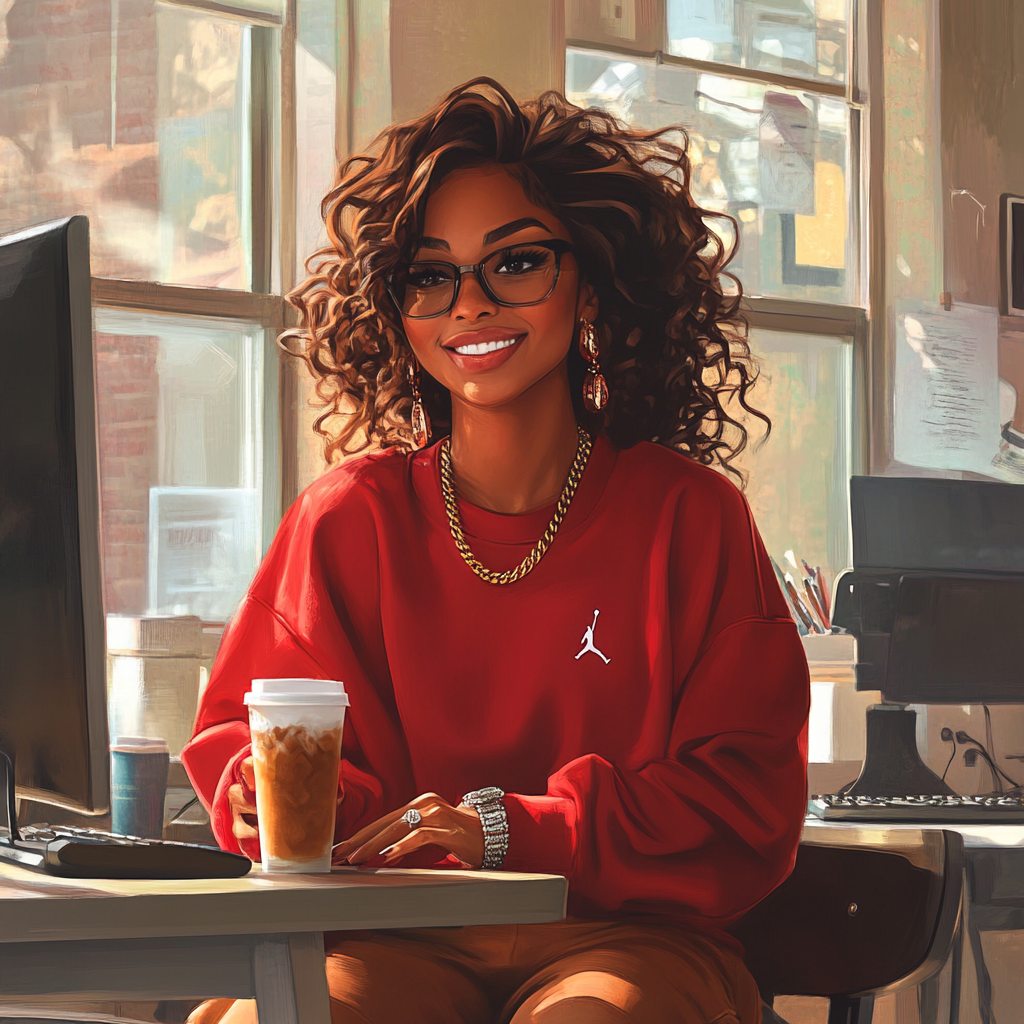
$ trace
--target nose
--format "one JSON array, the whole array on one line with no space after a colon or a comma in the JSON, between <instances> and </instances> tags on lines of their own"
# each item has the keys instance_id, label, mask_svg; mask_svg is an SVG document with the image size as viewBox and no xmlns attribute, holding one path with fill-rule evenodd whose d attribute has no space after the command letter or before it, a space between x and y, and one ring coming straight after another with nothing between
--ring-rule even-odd
<instances>
[{"instance_id":1,"label":"nose","mask_svg":"<svg viewBox=\"0 0 1024 1024\"><path fill-rule=\"evenodd\" d=\"M475 272L466 272L462 274L460 288L451 315L457 320L476 320L486 316L494 316L497 312L497 305L486 295Z\"/></svg>"}]
</instances>

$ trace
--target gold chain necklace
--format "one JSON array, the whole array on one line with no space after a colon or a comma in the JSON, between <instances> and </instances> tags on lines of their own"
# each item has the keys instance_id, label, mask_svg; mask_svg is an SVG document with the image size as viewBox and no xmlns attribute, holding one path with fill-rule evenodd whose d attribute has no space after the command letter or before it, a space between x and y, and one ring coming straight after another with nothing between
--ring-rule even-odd
<instances>
[{"instance_id":1,"label":"gold chain necklace","mask_svg":"<svg viewBox=\"0 0 1024 1024\"><path fill-rule=\"evenodd\" d=\"M521 579L534 569L550 546L567 512L588 462L593 446L593 439L583 428L578 428L579 436L578 449L557 504L555 512L547 528L533 549L520 564L512 569L501 572L487 569L474 555L466 539L456 498L450 449L450 438L444 438L440 448L440 471L443 496L451 533L460 554L476 575L487 582L496 585L505 585Z\"/></svg>"}]
</instances>

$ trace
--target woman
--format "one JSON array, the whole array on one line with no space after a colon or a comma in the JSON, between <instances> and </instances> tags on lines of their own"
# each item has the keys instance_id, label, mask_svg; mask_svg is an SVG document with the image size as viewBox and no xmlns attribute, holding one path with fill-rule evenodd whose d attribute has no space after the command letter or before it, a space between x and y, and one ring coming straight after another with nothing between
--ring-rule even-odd
<instances>
[{"instance_id":1,"label":"woman","mask_svg":"<svg viewBox=\"0 0 1024 1024\"><path fill-rule=\"evenodd\" d=\"M805 802L806 662L743 496L721 472L746 440L728 401L747 409L752 364L736 318L738 298L722 295L723 252L689 194L686 149L549 94L521 107L494 81L480 78L454 91L429 114L383 133L378 156L349 159L324 205L331 243L293 300L301 311L305 354L330 409L320 422L329 455L374 443L381 449L328 472L294 504L224 640L184 761L224 848L259 855L243 694L254 675L342 678L351 697L340 772L336 861L371 866L461 865L565 874L570 882L569 920L558 924L333 935L327 945L333 1020L340 1022L755 1022L761 1017L756 989L725 927L783 880L793 863ZM229 1007L224 1023L254 1019L251 1002ZM225 1011L221 1000L196 1011L205 1024Z\"/></svg>"}]
</instances>

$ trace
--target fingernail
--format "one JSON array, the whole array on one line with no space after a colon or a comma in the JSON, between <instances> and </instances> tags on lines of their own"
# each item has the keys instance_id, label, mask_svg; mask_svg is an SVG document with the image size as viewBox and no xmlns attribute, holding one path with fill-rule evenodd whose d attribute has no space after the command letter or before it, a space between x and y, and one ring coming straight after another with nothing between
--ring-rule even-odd
<instances>
[{"instance_id":1,"label":"fingernail","mask_svg":"<svg viewBox=\"0 0 1024 1024\"><path fill-rule=\"evenodd\" d=\"M379 851L378 856L386 857L390 853L394 850L397 844L393 844Z\"/></svg>"}]
</instances>

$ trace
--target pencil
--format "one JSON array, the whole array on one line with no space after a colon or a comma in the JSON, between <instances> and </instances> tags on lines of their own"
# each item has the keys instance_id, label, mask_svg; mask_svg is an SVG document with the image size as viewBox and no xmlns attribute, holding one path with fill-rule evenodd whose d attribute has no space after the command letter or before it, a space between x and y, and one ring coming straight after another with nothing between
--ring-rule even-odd
<instances>
[{"instance_id":1,"label":"pencil","mask_svg":"<svg viewBox=\"0 0 1024 1024\"><path fill-rule=\"evenodd\" d=\"M808 630L817 633L822 631L815 624L813 619L801 599L789 574L785 574L785 587L790 599L800 618Z\"/></svg>"},{"instance_id":2,"label":"pencil","mask_svg":"<svg viewBox=\"0 0 1024 1024\"><path fill-rule=\"evenodd\" d=\"M827 590L825 586L820 566L813 569L805 560L801 559L801 563L810 581L814 596L817 602L818 608L822 623L826 631L831 631L831 616Z\"/></svg>"},{"instance_id":3,"label":"pencil","mask_svg":"<svg viewBox=\"0 0 1024 1024\"><path fill-rule=\"evenodd\" d=\"M803 581L804 588L808 598L808 603L813 611L817 614L822 626L827 631L828 627L826 619L821 607L819 598L811 578L807 577Z\"/></svg>"},{"instance_id":4,"label":"pencil","mask_svg":"<svg viewBox=\"0 0 1024 1024\"><path fill-rule=\"evenodd\" d=\"M818 592L820 596L822 605L822 609L826 617L826 624L831 630L831 612L829 596L829 589L825 583L823 575L820 566L815 568L815 575L818 586Z\"/></svg>"},{"instance_id":5,"label":"pencil","mask_svg":"<svg viewBox=\"0 0 1024 1024\"><path fill-rule=\"evenodd\" d=\"M809 631L808 627L797 610L790 597L788 590L784 573L776 562L773 557L769 556L778 581L779 585L792 617L802 635L806 635Z\"/></svg>"}]
</instances>

